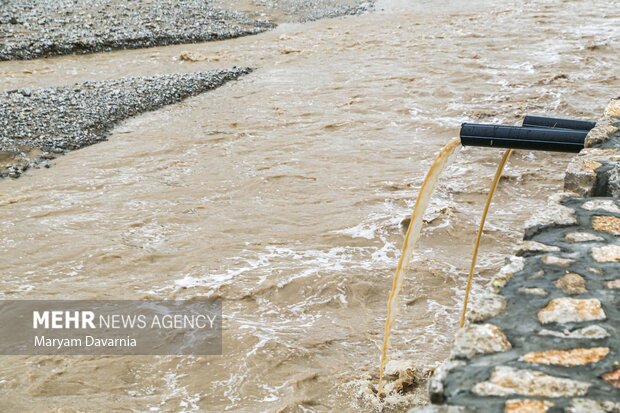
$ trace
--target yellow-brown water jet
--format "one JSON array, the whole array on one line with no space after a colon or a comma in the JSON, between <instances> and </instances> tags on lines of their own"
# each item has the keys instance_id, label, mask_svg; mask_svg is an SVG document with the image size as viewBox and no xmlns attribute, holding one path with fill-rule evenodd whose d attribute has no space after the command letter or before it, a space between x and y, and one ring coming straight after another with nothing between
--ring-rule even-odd
<instances>
[{"instance_id":1,"label":"yellow-brown water jet","mask_svg":"<svg viewBox=\"0 0 620 413\"><path fill-rule=\"evenodd\" d=\"M402 287L404 273L407 268L412 257L415 245L420 236L422 227L424 213L428 206L432 194L438 182L439 178L453 159L453 156L461 146L460 138L452 138L442 149L435 158L421 186L411 218L410 223L403 244L401 254L393 279L392 287L388 301L386 321L385 323L379 374L378 394L379 398L383 392L383 375L387 359L387 354L389 346L389 341L392 324L396 317L398 300L398 295Z\"/></svg>"},{"instance_id":2,"label":"yellow-brown water jet","mask_svg":"<svg viewBox=\"0 0 620 413\"><path fill-rule=\"evenodd\" d=\"M473 253L468 278L459 325L460 329L464 326L468 302L470 294L479 248L480 242L486 219L493 197L495 193L505 166L513 151L512 149L508 149L504 153L502 158L498 166L488 194L483 212L481 218L475 241Z\"/></svg>"}]
</instances>

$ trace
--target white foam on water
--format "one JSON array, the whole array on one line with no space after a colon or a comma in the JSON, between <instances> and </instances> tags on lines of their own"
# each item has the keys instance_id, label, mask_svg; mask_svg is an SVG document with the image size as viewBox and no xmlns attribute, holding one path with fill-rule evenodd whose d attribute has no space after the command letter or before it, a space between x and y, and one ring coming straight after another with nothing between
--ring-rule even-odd
<instances>
[{"instance_id":1,"label":"white foam on water","mask_svg":"<svg viewBox=\"0 0 620 413\"><path fill-rule=\"evenodd\" d=\"M353 227L341 230L334 231L334 233L346 235L350 236L353 238L363 238L371 240L375 238L378 227L373 224L361 223Z\"/></svg>"}]
</instances>

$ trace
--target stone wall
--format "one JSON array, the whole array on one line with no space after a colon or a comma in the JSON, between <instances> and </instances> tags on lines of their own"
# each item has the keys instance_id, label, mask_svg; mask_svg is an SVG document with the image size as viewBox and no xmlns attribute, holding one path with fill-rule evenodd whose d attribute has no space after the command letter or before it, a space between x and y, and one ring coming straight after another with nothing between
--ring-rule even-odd
<instances>
[{"instance_id":1,"label":"stone wall","mask_svg":"<svg viewBox=\"0 0 620 413\"><path fill-rule=\"evenodd\" d=\"M437 370L428 387L432 406L411 410L416 413L501 412L550 412L589 413L620 412L620 98L611 101L602 119L586 138L586 148L572 160L566 174L564 192L551 197L547 206L526 223L523 246L491 282L487 291L473 299L467 326L457 332L451 355Z\"/></svg>"}]
</instances>

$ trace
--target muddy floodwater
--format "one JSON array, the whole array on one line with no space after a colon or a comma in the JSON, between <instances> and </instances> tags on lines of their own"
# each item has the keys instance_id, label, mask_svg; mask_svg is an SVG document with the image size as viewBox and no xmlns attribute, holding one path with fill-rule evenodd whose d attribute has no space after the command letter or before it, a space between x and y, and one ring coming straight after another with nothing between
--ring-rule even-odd
<instances>
[{"instance_id":1,"label":"muddy floodwater","mask_svg":"<svg viewBox=\"0 0 620 413\"><path fill-rule=\"evenodd\" d=\"M449 2L436 9L434 2L383 1L370 14L299 24L283 24L273 31L234 40L0 64L0 89L65 85L80 81L247 66L257 70L218 89L125 122L105 142L59 157L50 169L31 170L19 179L0 180L0 289L3 299L184 299L221 296L224 307L224 355L198 357L0 356L0 410L8 412L193 412L290 412L373 411L369 387L376 382L387 299L402 240L401 220L410 214L417 191L433 158L464 121L515 124L527 113L595 119L620 87L620 7L612 1L547 1L474 2L461 7ZM465 148L447 171L433 198L421 240L401 293L399 315L393 327L390 358L428 369L446 357L458 318L477 223L501 150ZM495 273L521 237L524 220L560 187L569 155L516 151L510 160L492 206L481 248L474 296L482 281ZM398 410L425 401L423 388L391 399L386 408ZM202 54L207 59L191 63L178 58L185 51Z\"/></svg>"}]
</instances>

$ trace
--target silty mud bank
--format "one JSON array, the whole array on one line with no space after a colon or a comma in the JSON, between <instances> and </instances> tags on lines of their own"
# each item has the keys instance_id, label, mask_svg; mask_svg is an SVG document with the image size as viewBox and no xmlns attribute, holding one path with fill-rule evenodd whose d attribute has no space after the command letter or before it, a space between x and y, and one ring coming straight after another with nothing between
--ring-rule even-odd
<instances>
[{"instance_id":1,"label":"silty mud bank","mask_svg":"<svg viewBox=\"0 0 620 413\"><path fill-rule=\"evenodd\" d=\"M3 357L0 364L0 407L2 411L56 410L111 411L118 408L140 411L356 411L373 409L386 302L402 236L400 221L412 211L413 199L436 152L455 135L461 122L517 123L527 112L596 119L602 109L602 97L619 88L619 9L608 2L546 2L442 3L440 10L424 3L383 1L370 14L304 23L283 24L262 33L221 41L0 63L0 90L44 89L93 82L250 67L256 70L218 88L121 122L103 141L50 161L52 169L28 170L19 178L0 181L0 287L4 298L152 299L220 297L224 300L224 355L216 357ZM449 354L478 218L500 154L494 150L464 149L435 192L418 252L401 290L400 318L394 323L388 379L407 391L393 394L382 406L396 411L428 402L423 375ZM533 210L545 206L547 195L560 189L570 155L517 152L509 163L488 222L479 265L481 279L495 274L522 234L522 224ZM193 61L181 59L186 52L199 57Z\"/></svg>"},{"instance_id":2,"label":"silty mud bank","mask_svg":"<svg viewBox=\"0 0 620 413\"><path fill-rule=\"evenodd\" d=\"M487 291L478 294L469 314L469 325L458 331L449 359L437 371L430 383L430 401L439 405L410 412L534 412L600 413L620 411L620 133L620 98L611 101L604 116L586 137L585 148L570 162L565 179L564 193L559 193L526 223L524 242L518 252L490 283Z\"/></svg>"}]
</instances>

